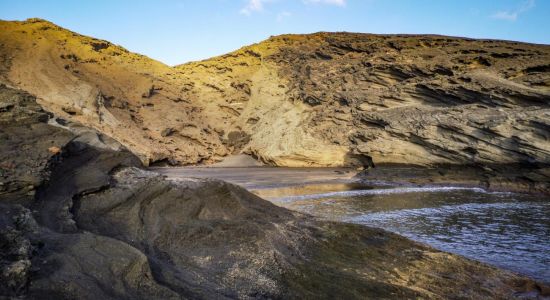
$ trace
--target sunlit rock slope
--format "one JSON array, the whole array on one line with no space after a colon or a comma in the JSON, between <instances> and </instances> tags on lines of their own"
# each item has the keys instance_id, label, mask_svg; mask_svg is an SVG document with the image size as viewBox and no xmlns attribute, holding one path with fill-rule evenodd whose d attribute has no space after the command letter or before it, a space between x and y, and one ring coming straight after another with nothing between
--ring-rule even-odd
<instances>
[{"instance_id":1,"label":"sunlit rock slope","mask_svg":"<svg viewBox=\"0 0 550 300\"><path fill-rule=\"evenodd\" d=\"M550 46L514 42L422 35L382 35L339 33L320 33L308 35L281 35L212 59L170 67L107 42L79 35L42 20L33 19L23 22L0 22L0 70L2 81L35 94L41 105L61 118L76 121L112 136L148 163L163 161L173 164L207 163L217 161L227 154L248 153L269 164L281 166L310 166L373 165L391 163L431 166L439 164L475 164L485 166L496 164L544 165L550 163Z\"/></svg>"}]
</instances>

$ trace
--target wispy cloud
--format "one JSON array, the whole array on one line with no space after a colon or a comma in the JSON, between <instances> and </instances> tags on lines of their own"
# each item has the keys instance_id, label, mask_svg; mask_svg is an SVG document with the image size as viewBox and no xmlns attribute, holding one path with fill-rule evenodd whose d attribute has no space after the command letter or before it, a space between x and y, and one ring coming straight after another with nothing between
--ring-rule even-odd
<instances>
[{"instance_id":1,"label":"wispy cloud","mask_svg":"<svg viewBox=\"0 0 550 300\"><path fill-rule=\"evenodd\" d=\"M238 13L248 16L252 15L254 13L263 11L267 3L272 2L277 2L277 0L247 0L245 5L241 9ZM302 3L307 5L310 4L321 4L338 6L342 7L346 7L346 0L301 0ZM290 13L286 12L282 12L277 15L277 19L278 21L290 16Z\"/></svg>"},{"instance_id":2,"label":"wispy cloud","mask_svg":"<svg viewBox=\"0 0 550 300\"><path fill-rule=\"evenodd\" d=\"M346 0L304 0L302 1L306 4L323 4L334 5L344 7L346 4Z\"/></svg>"},{"instance_id":3,"label":"wispy cloud","mask_svg":"<svg viewBox=\"0 0 550 300\"><path fill-rule=\"evenodd\" d=\"M267 2L264 0L249 0L247 4L240 10L240 13L246 15L250 15L254 12L262 11L264 2Z\"/></svg>"},{"instance_id":4,"label":"wispy cloud","mask_svg":"<svg viewBox=\"0 0 550 300\"><path fill-rule=\"evenodd\" d=\"M277 22L281 22L285 19L290 17L292 14L290 12L286 11L281 11L283 12L278 13L276 18Z\"/></svg>"},{"instance_id":5,"label":"wispy cloud","mask_svg":"<svg viewBox=\"0 0 550 300\"><path fill-rule=\"evenodd\" d=\"M512 21L516 21L521 14L531 9L535 6L535 0L528 0L523 2L514 10L506 10L498 11L492 15L491 16L492 18L501 20Z\"/></svg>"}]
</instances>

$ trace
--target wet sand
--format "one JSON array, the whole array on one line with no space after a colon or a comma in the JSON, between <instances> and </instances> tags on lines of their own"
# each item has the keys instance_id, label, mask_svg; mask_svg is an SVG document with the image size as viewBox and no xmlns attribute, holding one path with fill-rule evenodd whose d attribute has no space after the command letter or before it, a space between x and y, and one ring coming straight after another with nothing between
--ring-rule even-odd
<instances>
[{"instance_id":1,"label":"wet sand","mask_svg":"<svg viewBox=\"0 0 550 300\"><path fill-rule=\"evenodd\" d=\"M224 168L202 167L195 167L167 168L164 167L160 168L151 168L151 170L158 172L166 176L170 179L176 180L179 178L215 178L236 184L244 187L250 190L310 185L315 184L342 184L358 182L358 179L353 177L357 174L356 170L343 168L288 168L266 167L238 167Z\"/></svg>"}]
</instances>

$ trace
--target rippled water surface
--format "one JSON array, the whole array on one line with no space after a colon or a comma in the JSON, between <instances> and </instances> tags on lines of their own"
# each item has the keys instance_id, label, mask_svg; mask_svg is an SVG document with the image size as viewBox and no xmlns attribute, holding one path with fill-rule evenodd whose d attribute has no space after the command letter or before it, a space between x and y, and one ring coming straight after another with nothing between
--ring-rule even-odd
<instances>
[{"instance_id":1,"label":"rippled water surface","mask_svg":"<svg viewBox=\"0 0 550 300\"><path fill-rule=\"evenodd\" d=\"M185 177L217 177L243 186L278 205L332 220L344 221L382 228L395 232L442 250L459 254L517 272L550 283L550 199L540 196L511 193L489 192L482 189L447 186L399 186L388 183L358 183L351 178L353 173L335 169L232 168L228 169L160 169L163 173L174 179Z\"/></svg>"}]
</instances>

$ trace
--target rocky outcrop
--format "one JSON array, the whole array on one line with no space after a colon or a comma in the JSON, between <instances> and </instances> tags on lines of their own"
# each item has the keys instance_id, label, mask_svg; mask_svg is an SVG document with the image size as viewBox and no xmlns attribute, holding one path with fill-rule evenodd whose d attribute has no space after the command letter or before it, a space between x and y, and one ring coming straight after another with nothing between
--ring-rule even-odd
<instances>
[{"instance_id":1,"label":"rocky outcrop","mask_svg":"<svg viewBox=\"0 0 550 300\"><path fill-rule=\"evenodd\" d=\"M59 127L48 124L51 115L45 111L36 103L35 98L28 94L5 86L0 84L0 141L0 188L0 195L3 202L14 202L29 203L35 197L36 189L44 183L44 178L48 177L46 169L48 162L58 155L58 149L69 142L73 136L70 132Z\"/></svg>"},{"instance_id":2,"label":"rocky outcrop","mask_svg":"<svg viewBox=\"0 0 550 300\"><path fill-rule=\"evenodd\" d=\"M132 53L123 48L108 42L87 37L71 32L46 21L38 19L30 19L24 22L12 22L0 21L0 83L6 83L37 96L38 101L45 109L61 118L82 124L114 138L138 156L145 164L166 159L182 164L217 161L228 153L219 136L202 116L202 108L182 97L181 90L185 83L181 81L177 71L161 63L140 55ZM170 135L165 134L165 128L174 128L174 133Z\"/></svg>"},{"instance_id":3,"label":"rocky outcrop","mask_svg":"<svg viewBox=\"0 0 550 300\"><path fill-rule=\"evenodd\" d=\"M442 164L487 166L497 164L546 165L550 163L550 145L548 141L550 88L550 46L514 42L425 35L383 35L340 33L320 33L308 35L281 35L212 59L170 67L107 42L79 35L43 20L32 19L22 22L0 22L1 80L35 94L46 109L65 119L81 123L115 138L147 164L160 161L172 164L212 163L229 154L251 154L268 164L280 166L369 166L391 163L431 166Z\"/></svg>"},{"instance_id":4,"label":"rocky outcrop","mask_svg":"<svg viewBox=\"0 0 550 300\"><path fill-rule=\"evenodd\" d=\"M356 176L359 180L379 182L386 182L394 184L415 185L446 185L482 187L488 190L496 191L515 192L528 192L541 194L543 198L546 194L550 193L550 167L545 166L514 164L472 165L459 165L445 164L428 167L398 164L396 165L389 165L378 168L372 168L361 171Z\"/></svg>"},{"instance_id":5,"label":"rocky outcrop","mask_svg":"<svg viewBox=\"0 0 550 300\"><path fill-rule=\"evenodd\" d=\"M11 189L2 189L0 203L0 296L37 299L100 299L321 298L332 298L336 295L347 298L439 298L451 295L466 298L493 298L534 297L545 293L545 287L525 278L456 256L438 251L384 231L355 225L325 222L275 206L239 187L221 181L192 179L177 182L165 180L161 175L140 169L141 161L116 141L96 131L71 123L55 121L37 106L29 94L2 86L0 90L0 103L8 103L11 108L0 112L0 119L10 126L2 127L3 147L13 149L22 145L17 136L26 137L18 157L2 154L2 161L18 165L17 171L7 168L2 187L8 182ZM33 183L35 193L23 193L28 183ZM44 177L27 177L23 174L40 174ZM36 162L29 165L25 158ZM55 145L57 151L49 151Z\"/></svg>"},{"instance_id":6,"label":"rocky outcrop","mask_svg":"<svg viewBox=\"0 0 550 300\"><path fill-rule=\"evenodd\" d=\"M352 163L356 157L370 158L374 164L393 163L432 166L438 164L497 164L501 163L548 164L550 151L548 137L550 94L550 74L545 67L550 59L550 47L502 41L476 40L437 36L392 36L340 33L321 33L312 35L289 35L279 36L224 56L201 62L177 66L195 82L207 77L216 83L220 105L236 104L239 116L224 115L235 126L251 135L250 143L243 149L275 165L344 165ZM187 97L216 102L206 86L194 84L194 93ZM234 88L236 81L251 87L250 96ZM237 66L229 70L219 67ZM239 65L240 61L247 62L245 66Z\"/></svg>"}]
</instances>

